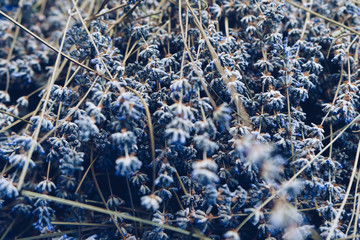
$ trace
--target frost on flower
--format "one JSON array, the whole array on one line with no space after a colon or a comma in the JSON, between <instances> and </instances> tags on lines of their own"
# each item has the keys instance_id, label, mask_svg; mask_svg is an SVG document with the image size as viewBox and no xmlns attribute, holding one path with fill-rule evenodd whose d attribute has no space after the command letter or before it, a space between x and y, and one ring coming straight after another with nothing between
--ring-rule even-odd
<instances>
[{"instance_id":1,"label":"frost on flower","mask_svg":"<svg viewBox=\"0 0 360 240\"><path fill-rule=\"evenodd\" d=\"M39 192L43 192L45 191L50 192L54 189L56 189L56 187L54 183L49 179L44 179L44 180L40 182L37 186L37 188Z\"/></svg>"},{"instance_id":2,"label":"frost on flower","mask_svg":"<svg viewBox=\"0 0 360 240\"><path fill-rule=\"evenodd\" d=\"M239 234L235 231L229 230L231 231L227 231L224 235L224 239L229 240L240 240L240 238Z\"/></svg>"},{"instance_id":3,"label":"frost on flower","mask_svg":"<svg viewBox=\"0 0 360 240\"><path fill-rule=\"evenodd\" d=\"M127 155L125 157L121 157L116 160L116 169L118 174L122 176L126 176L131 175L129 174L141 168L142 162L138 160L139 159L135 156Z\"/></svg>"},{"instance_id":4,"label":"frost on flower","mask_svg":"<svg viewBox=\"0 0 360 240\"><path fill-rule=\"evenodd\" d=\"M9 163L13 165L16 165L16 167L23 168L24 165L26 161L29 161L29 168L33 168L35 165L35 163L25 155L23 154L12 154L9 159Z\"/></svg>"},{"instance_id":5,"label":"frost on flower","mask_svg":"<svg viewBox=\"0 0 360 240\"><path fill-rule=\"evenodd\" d=\"M211 159L207 158L206 159L200 160L194 163L193 166L193 170L192 174L194 178L198 179L198 181L205 185L214 183L219 181L219 177L216 175L215 170L216 172L218 168L217 164Z\"/></svg>"},{"instance_id":6,"label":"frost on flower","mask_svg":"<svg viewBox=\"0 0 360 240\"><path fill-rule=\"evenodd\" d=\"M304 226L296 227L289 227L286 231L284 235L284 239L287 240L303 240L307 239L311 232L314 227L315 226L307 225L302 225Z\"/></svg>"},{"instance_id":7,"label":"frost on flower","mask_svg":"<svg viewBox=\"0 0 360 240\"><path fill-rule=\"evenodd\" d=\"M272 212L270 219L270 221L275 227L280 228L284 228L293 224L301 224L303 220L303 218L300 213L298 213L297 209L288 202L285 200L279 200L276 204Z\"/></svg>"},{"instance_id":8,"label":"frost on flower","mask_svg":"<svg viewBox=\"0 0 360 240\"><path fill-rule=\"evenodd\" d=\"M141 197L141 205L145 207L146 209L155 211L159 208L162 201L162 199L154 194L150 194L152 195L149 195Z\"/></svg>"},{"instance_id":9,"label":"frost on flower","mask_svg":"<svg viewBox=\"0 0 360 240\"><path fill-rule=\"evenodd\" d=\"M2 176L0 176L0 193L2 197L13 198L11 197L16 197L19 195L18 191L14 185L13 186L13 181L9 179L7 179Z\"/></svg>"}]
</instances>

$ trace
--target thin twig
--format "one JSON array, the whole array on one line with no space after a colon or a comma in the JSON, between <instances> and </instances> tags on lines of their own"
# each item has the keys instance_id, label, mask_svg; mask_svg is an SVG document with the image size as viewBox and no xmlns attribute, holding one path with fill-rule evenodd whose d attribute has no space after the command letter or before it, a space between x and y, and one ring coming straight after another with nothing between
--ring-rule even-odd
<instances>
[{"instance_id":1,"label":"thin twig","mask_svg":"<svg viewBox=\"0 0 360 240\"><path fill-rule=\"evenodd\" d=\"M2 11L0 9L0 14L12 22L26 32L32 36L37 40L41 42L52 50L56 52L62 54L60 55L64 57L67 59L91 72L93 72L102 77L110 81L111 81L111 79L99 73L95 70L81 63L62 52L57 49L41 38L37 35L8 15Z\"/></svg>"},{"instance_id":2,"label":"thin twig","mask_svg":"<svg viewBox=\"0 0 360 240\"><path fill-rule=\"evenodd\" d=\"M105 11L97 14L91 17L84 19L85 21L89 21L94 20L94 19L104 15L110 13L119 9L129 4L125 3Z\"/></svg>"},{"instance_id":3,"label":"thin twig","mask_svg":"<svg viewBox=\"0 0 360 240\"><path fill-rule=\"evenodd\" d=\"M357 121L359 120L360 116L359 114L358 116L353 119L350 123L346 125L340 133L313 158L303 167L293 175L293 176L289 181L285 183L284 188L285 188L292 182L306 169L316 160L320 157L319 156L325 152L346 130ZM280 192L281 191L277 191L274 193L259 206L258 209L262 209L264 207L277 196ZM245 224L248 221L255 215L255 211L254 211L244 220L239 225L236 229L236 231L239 231Z\"/></svg>"},{"instance_id":4,"label":"thin twig","mask_svg":"<svg viewBox=\"0 0 360 240\"><path fill-rule=\"evenodd\" d=\"M24 119L9 112L7 112L3 110L0 109L1 114L2 113L18 119L27 123L28 124L32 125L32 122L29 121Z\"/></svg>"},{"instance_id":5,"label":"thin twig","mask_svg":"<svg viewBox=\"0 0 360 240\"><path fill-rule=\"evenodd\" d=\"M353 33L360 36L360 32L356 31L356 30L345 25L341 23L329 18L322 15L300 5L290 0L286 0L284 1L296 7L308 12L313 15L323 19L327 21L343 28L348 30Z\"/></svg>"},{"instance_id":6,"label":"thin twig","mask_svg":"<svg viewBox=\"0 0 360 240\"><path fill-rule=\"evenodd\" d=\"M113 24L106 32L105 34L108 34L114 27L118 25L129 15L133 12L140 3L140 1L137 1L137 2L128 12L124 14L115 22Z\"/></svg>"},{"instance_id":7,"label":"thin twig","mask_svg":"<svg viewBox=\"0 0 360 240\"><path fill-rule=\"evenodd\" d=\"M96 56L100 59L101 63L104 67L110 78L113 79L113 77L105 63L102 58L100 54L100 52L96 44L95 43L94 39L85 23L84 19L83 19L75 1L76 0L72 0L74 7L84 28L87 33L89 38L95 49L98 56Z\"/></svg>"},{"instance_id":8,"label":"thin twig","mask_svg":"<svg viewBox=\"0 0 360 240\"><path fill-rule=\"evenodd\" d=\"M48 100L49 102L50 96L50 92L55 82L56 70L59 65L61 58L61 54L63 46L64 46L66 35L67 30L70 24L71 16L69 16L65 27L63 37L61 42L60 49L57 56L52 77L48 83L48 86L45 99L38 124L32 136L32 138L36 141L39 135L42 121L44 117L45 112L47 105ZM18 191L20 191L24 182L28 168L36 143L33 144L32 144L28 152L26 161L25 162L20 175L17 187Z\"/></svg>"},{"instance_id":9,"label":"thin twig","mask_svg":"<svg viewBox=\"0 0 360 240\"><path fill-rule=\"evenodd\" d=\"M91 91L92 89L95 85L99 77L100 76L97 76L88 90L84 95L82 99L78 102L76 106L72 108L72 109L56 126L45 134L38 142L40 144L44 141L57 129L66 121L70 118L75 111L76 111L86 98Z\"/></svg>"},{"instance_id":10,"label":"thin twig","mask_svg":"<svg viewBox=\"0 0 360 240\"><path fill-rule=\"evenodd\" d=\"M78 193L78 192L80 189L82 185L82 184L91 168L95 162L98 158L98 157L99 156L95 157L93 161L92 160L89 166L83 176L80 182L79 183L77 188L76 189L75 194Z\"/></svg>"},{"instance_id":11,"label":"thin twig","mask_svg":"<svg viewBox=\"0 0 360 240\"><path fill-rule=\"evenodd\" d=\"M153 168L153 175L155 176L156 171L155 150L155 143L153 127L150 110L149 109L145 101L141 95L135 90L131 88L126 86L126 88L134 93L141 101L144 107L148 122L149 131L151 148L151 152ZM154 181L153 183L152 192L154 192L155 185ZM119 90L120 92L120 89Z\"/></svg>"},{"instance_id":12,"label":"thin twig","mask_svg":"<svg viewBox=\"0 0 360 240\"><path fill-rule=\"evenodd\" d=\"M330 240L336 227L338 227L338 225L342 211L349 196L354 178L355 176L359 158L360 150L360 141L359 139L357 150L354 164L352 172L345 195L342 201L342 203L340 207L337 211L336 217L335 218L333 222L332 220L332 224L328 234L326 240Z\"/></svg>"},{"instance_id":13,"label":"thin twig","mask_svg":"<svg viewBox=\"0 0 360 240\"><path fill-rule=\"evenodd\" d=\"M229 81L230 82L222 66L221 66L219 58L214 49L208 38L208 37L197 16L187 0L184 0L188 8L193 16L193 20L197 26L200 31L201 34L205 40L205 42L210 52L213 61L222 78L225 83L229 88L230 93L237 108L238 113L241 117L244 125L250 128L252 128L252 126L250 118L243 104L242 103L239 95L235 89L233 85L228 85Z\"/></svg>"},{"instance_id":14,"label":"thin twig","mask_svg":"<svg viewBox=\"0 0 360 240\"><path fill-rule=\"evenodd\" d=\"M6 236L12 228L18 218L19 217L15 217L11 223L7 228L3 234L2 235L0 239L0 240L4 240Z\"/></svg>"},{"instance_id":15,"label":"thin twig","mask_svg":"<svg viewBox=\"0 0 360 240\"><path fill-rule=\"evenodd\" d=\"M35 240L45 238L49 238L58 236L66 234L77 233L79 230L70 230L68 231L64 231L53 233L48 234L44 234L36 236L30 237L16 239L19 240ZM80 229L81 232L95 230L99 227L90 227L88 228L84 228Z\"/></svg>"},{"instance_id":16,"label":"thin twig","mask_svg":"<svg viewBox=\"0 0 360 240\"><path fill-rule=\"evenodd\" d=\"M126 219L131 221L138 222L149 225L162 228L188 236L197 238L202 239L210 240L210 239L202 235L178 228L168 225L164 224L160 224L155 222L140 218L135 217L124 213L119 212L111 211L98 207L78 202L60 198L38 193L25 190L21 190L21 194L25 196L38 198L48 200L54 202L60 203L62 204L89 210L97 212L115 216Z\"/></svg>"},{"instance_id":17,"label":"thin twig","mask_svg":"<svg viewBox=\"0 0 360 240\"><path fill-rule=\"evenodd\" d=\"M81 222L60 222L54 221L50 223L53 225L57 225L74 226L88 226L105 227L115 227L114 225L110 224L91 223Z\"/></svg>"},{"instance_id":18,"label":"thin twig","mask_svg":"<svg viewBox=\"0 0 360 240\"><path fill-rule=\"evenodd\" d=\"M95 173L93 165L91 163L91 167L90 167L92 174L93 179L97 190L107 211L109 211L109 208L105 199L102 193L95 175ZM123 239L126 239L118 223L114 217L114 215L110 215L110 216L112 220L119 232L122 236ZM90 157L90 161L93 162L94 162L93 153L93 147L91 147Z\"/></svg>"}]
</instances>

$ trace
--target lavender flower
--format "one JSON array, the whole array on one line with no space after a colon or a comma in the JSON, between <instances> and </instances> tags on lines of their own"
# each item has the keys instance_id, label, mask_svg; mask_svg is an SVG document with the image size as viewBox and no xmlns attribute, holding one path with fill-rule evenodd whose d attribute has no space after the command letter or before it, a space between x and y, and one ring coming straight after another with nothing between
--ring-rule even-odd
<instances>
[{"instance_id":1,"label":"lavender flower","mask_svg":"<svg viewBox=\"0 0 360 240\"><path fill-rule=\"evenodd\" d=\"M146 209L155 211L159 208L162 201L162 199L154 194L152 194L150 195L141 197L141 205L145 207Z\"/></svg>"}]
</instances>

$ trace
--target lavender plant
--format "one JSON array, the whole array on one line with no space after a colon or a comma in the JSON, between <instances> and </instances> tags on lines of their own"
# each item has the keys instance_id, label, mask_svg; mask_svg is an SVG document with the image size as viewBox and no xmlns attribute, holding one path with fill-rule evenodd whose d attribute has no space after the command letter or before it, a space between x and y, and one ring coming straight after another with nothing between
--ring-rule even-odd
<instances>
[{"instance_id":1,"label":"lavender plant","mask_svg":"<svg viewBox=\"0 0 360 240\"><path fill-rule=\"evenodd\" d=\"M0 0L0 220L0 239L134 239L322 239L357 238L359 234L359 185L358 162L360 149L359 130L359 45L360 4L355 1L334 0L322 1L259 0L141 1L92 1Z\"/></svg>"}]
</instances>

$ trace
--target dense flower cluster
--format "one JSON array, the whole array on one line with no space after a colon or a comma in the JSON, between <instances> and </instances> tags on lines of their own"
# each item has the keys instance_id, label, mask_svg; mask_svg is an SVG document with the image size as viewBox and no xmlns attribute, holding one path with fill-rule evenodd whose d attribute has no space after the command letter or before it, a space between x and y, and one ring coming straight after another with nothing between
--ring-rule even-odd
<instances>
[{"instance_id":1,"label":"dense flower cluster","mask_svg":"<svg viewBox=\"0 0 360 240\"><path fill-rule=\"evenodd\" d=\"M36 236L57 239L222 239L336 239L360 235L360 201L358 191L360 176L358 169L359 147L360 75L359 60L360 2L340 0L315 1L263 0L184 0L74 1L0 0L0 233L1 239Z\"/></svg>"}]
</instances>

